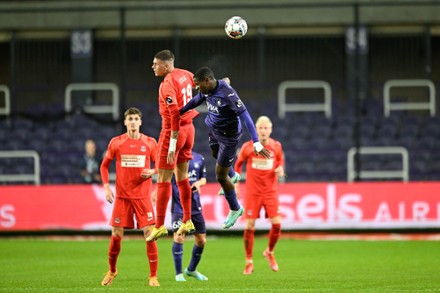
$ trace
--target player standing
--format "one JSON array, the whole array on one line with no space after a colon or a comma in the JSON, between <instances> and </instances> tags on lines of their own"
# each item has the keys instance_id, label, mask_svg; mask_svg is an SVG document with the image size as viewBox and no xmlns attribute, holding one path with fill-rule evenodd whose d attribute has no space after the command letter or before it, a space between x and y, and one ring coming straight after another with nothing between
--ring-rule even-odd
<instances>
[{"instance_id":1,"label":"player standing","mask_svg":"<svg viewBox=\"0 0 440 293\"><path fill-rule=\"evenodd\" d=\"M268 247L264 250L263 255L268 261L272 270L276 272L279 268L274 256L274 249L281 233L281 218L279 206L278 191L278 178L285 176L284 169L284 160L282 146L280 142L270 137L272 130L272 121L266 116L260 116L256 123L256 128L260 142L271 153L271 158L266 160L262 159L254 154L252 140L244 143L238 154L235 166L236 172L241 172L243 163L246 161L246 185L245 208L245 219L244 242L246 257L246 265L243 274L251 274L253 271L253 251L255 227L255 221L259 216L261 209L264 208L267 216L270 220L272 226L269 233Z\"/></svg>"},{"instance_id":2,"label":"player standing","mask_svg":"<svg viewBox=\"0 0 440 293\"><path fill-rule=\"evenodd\" d=\"M216 158L216 178L224 191L225 199L227 200L230 210L223 224L223 228L227 229L233 226L244 211L237 198L234 184L228 179L236 173L233 170L232 165L235 158L239 140L242 135L242 128L241 123L245 124L248 131L252 138L254 151L259 154L264 158L270 158L270 154L262 145L259 141L256 130L249 113L235 90L224 80L216 80L213 71L207 67L201 67L194 75L194 81L200 93L188 102L179 112L184 115L189 110L195 108L205 101L207 105L208 111L205 122L209 129L209 144L214 158Z\"/></svg>"},{"instance_id":3,"label":"player standing","mask_svg":"<svg viewBox=\"0 0 440 293\"><path fill-rule=\"evenodd\" d=\"M157 53L154 57L152 66L155 76L164 77L159 89L159 111L162 118L162 127L158 143L159 149L157 162L158 170L157 196L156 211L156 224L146 241L153 241L168 234L168 232L164 225L167 206L172 193L171 186L171 180L174 173L176 178L183 210L183 222L178 232L180 234L190 233L194 231L194 226L191 220L191 188L188 179L188 162L192 158L191 153L194 142L195 133L194 126L192 122L193 118L198 115L198 111L190 111L181 117L179 111L192 97L192 90L195 85L193 79L193 74L188 71L174 67L174 54L168 50L164 50Z\"/></svg>"},{"instance_id":4,"label":"player standing","mask_svg":"<svg viewBox=\"0 0 440 293\"><path fill-rule=\"evenodd\" d=\"M126 133L111 139L106 153L100 168L106 199L110 203L114 203L111 221L112 233L108 253L109 270L101 282L104 286L111 285L118 272L116 266L121 247L121 243L124 233L124 229L134 229L134 216L137 222L137 228L143 230L144 237L148 237L155 221L154 212L150 196L150 189L152 182L151 176L156 172L151 167L151 163L155 161L157 150L157 143L155 139L140 133L140 127L142 123L142 114L138 108L129 108L124 115L124 124L127 129ZM156 242L146 242L146 252L149 260L150 274L148 282L149 286L161 286L157 280L158 252ZM116 198L110 187L108 169L111 163L116 157Z\"/></svg>"}]
</instances>

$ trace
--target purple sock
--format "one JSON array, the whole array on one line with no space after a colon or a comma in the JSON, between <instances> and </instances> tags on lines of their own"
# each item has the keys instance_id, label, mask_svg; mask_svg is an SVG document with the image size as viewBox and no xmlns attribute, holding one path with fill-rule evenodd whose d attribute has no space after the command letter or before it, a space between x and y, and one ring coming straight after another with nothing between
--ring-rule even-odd
<instances>
[{"instance_id":1,"label":"purple sock","mask_svg":"<svg viewBox=\"0 0 440 293\"><path fill-rule=\"evenodd\" d=\"M235 190L234 190L230 192L229 193L225 192L225 199L227 200L230 209L235 211L239 210L240 206L239 202L238 202Z\"/></svg>"},{"instance_id":2,"label":"purple sock","mask_svg":"<svg viewBox=\"0 0 440 293\"><path fill-rule=\"evenodd\" d=\"M195 244L194 244L192 252L192 256L188 268L189 271L195 271L201 259L202 254L204 249L204 247L199 247Z\"/></svg>"},{"instance_id":3,"label":"purple sock","mask_svg":"<svg viewBox=\"0 0 440 293\"><path fill-rule=\"evenodd\" d=\"M183 249L183 244L173 242L172 250L176 275L182 273L182 267Z\"/></svg>"},{"instance_id":4,"label":"purple sock","mask_svg":"<svg viewBox=\"0 0 440 293\"><path fill-rule=\"evenodd\" d=\"M235 171L232 166L231 166L228 172L229 179L230 178L231 178L235 175Z\"/></svg>"}]
</instances>

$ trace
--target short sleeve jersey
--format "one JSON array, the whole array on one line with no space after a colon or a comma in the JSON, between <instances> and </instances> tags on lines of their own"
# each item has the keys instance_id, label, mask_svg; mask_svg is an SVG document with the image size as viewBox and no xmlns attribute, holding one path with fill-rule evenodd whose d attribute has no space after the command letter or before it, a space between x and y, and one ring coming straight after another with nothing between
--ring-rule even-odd
<instances>
[{"instance_id":1,"label":"short sleeve jersey","mask_svg":"<svg viewBox=\"0 0 440 293\"><path fill-rule=\"evenodd\" d=\"M189 163L188 175L188 179L191 185L202 178L206 178L206 168L204 160L204 157L200 154L193 152L193 159ZM172 195L171 212L183 214L183 212L178 189L174 175L172 181ZM192 199L191 214L193 215L202 213L202 208L199 191L192 191Z\"/></svg>"},{"instance_id":2,"label":"short sleeve jersey","mask_svg":"<svg viewBox=\"0 0 440 293\"><path fill-rule=\"evenodd\" d=\"M242 127L238 116L247 109L235 90L223 80L218 80L216 88L207 94L200 93L206 101L208 111L208 115L206 117L205 122L208 127L213 130L225 134L235 134L241 132Z\"/></svg>"},{"instance_id":3,"label":"short sleeve jersey","mask_svg":"<svg viewBox=\"0 0 440 293\"><path fill-rule=\"evenodd\" d=\"M183 69L175 68L172 72L166 75L159 88L159 112L162 118L163 126L165 128L171 128L171 120L170 113L167 108L172 104L176 104L180 110L192 97L192 90L195 86L192 73ZM181 120L181 125L191 122L194 117L198 115L197 110L191 110L182 115Z\"/></svg>"},{"instance_id":4,"label":"short sleeve jersey","mask_svg":"<svg viewBox=\"0 0 440 293\"><path fill-rule=\"evenodd\" d=\"M264 146L271 154L271 159L266 159L259 155L255 155L254 151L253 142L251 141L244 143L238 154L235 166L235 171L241 171L242 165L246 160L246 185L247 193L257 196L264 195L276 195L277 193L278 179L275 173L275 169L279 166L284 166L284 160L282 147L281 143L269 137L269 144Z\"/></svg>"},{"instance_id":5,"label":"short sleeve jersey","mask_svg":"<svg viewBox=\"0 0 440 293\"><path fill-rule=\"evenodd\" d=\"M157 150L157 143L155 139L142 134L139 139L131 139L125 132L125 134L115 137L110 141L106 155L105 153L106 158L112 160L116 157L116 196L120 198L138 199L148 197L150 194L150 190L152 182L152 178L146 179L141 178L142 169L151 168L151 163L155 161Z\"/></svg>"}]
</instances>

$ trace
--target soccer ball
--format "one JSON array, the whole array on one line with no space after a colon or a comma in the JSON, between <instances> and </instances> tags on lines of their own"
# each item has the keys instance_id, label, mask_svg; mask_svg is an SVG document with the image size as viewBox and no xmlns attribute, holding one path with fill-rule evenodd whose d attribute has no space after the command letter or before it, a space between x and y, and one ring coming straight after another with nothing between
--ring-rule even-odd
<instances>
[{"instance_id":1,"label":"soccer ball","mask_svg":"<svg viewBox=\"0 0 440 293\"><path fill-rule=\"evenodd\" d=\"M233 16L226 21L225 26L225 31L228 36L233 39L239 39L243 37L247 32L248 28L247 24L245 20L239 16Z\"/></svg>"}]
</instances>

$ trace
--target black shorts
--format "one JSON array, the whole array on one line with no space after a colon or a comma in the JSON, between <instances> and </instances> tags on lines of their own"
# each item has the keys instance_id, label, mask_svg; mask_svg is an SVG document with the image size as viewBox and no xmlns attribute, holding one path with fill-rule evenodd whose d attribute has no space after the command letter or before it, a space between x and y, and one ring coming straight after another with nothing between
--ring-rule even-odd
<instances>
[{"instance_id":1,"label":"black shorts","mask_svg":"<svg viewBox=\"0 0 440 293\"><path fill-rule=\"evenodd\" d=\"M204 214L197 214L191 216L191 219L195 227L195 233L200 234L206 234L206 228L205 221L203 215ZM172 213L172 220L171 218L172 229L174 233L177 232L182 223L183 214L177 213Z\"/></svg>"}]
</instances>

